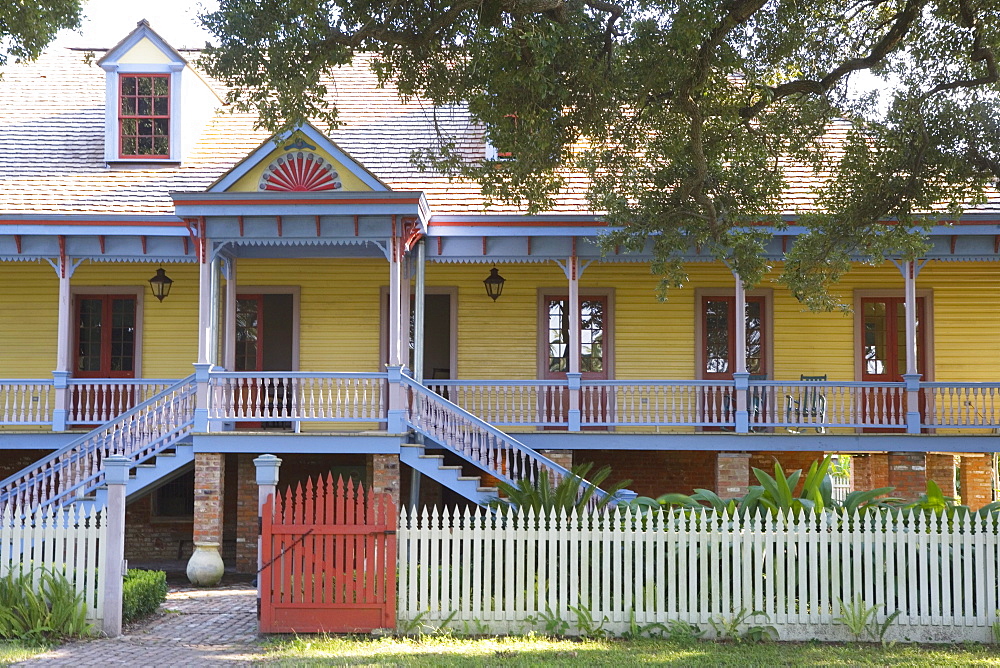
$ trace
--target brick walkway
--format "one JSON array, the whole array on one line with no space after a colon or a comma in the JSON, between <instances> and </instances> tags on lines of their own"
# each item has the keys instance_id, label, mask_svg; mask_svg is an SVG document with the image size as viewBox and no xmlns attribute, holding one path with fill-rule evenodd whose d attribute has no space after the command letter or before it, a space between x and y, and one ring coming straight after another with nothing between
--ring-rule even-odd
<instances>
[{"instance_id":1,"label":"brick walkway","mask_svg":"<svg viewBox=\"0 0 1000 668\"><path fill-rule=\"evenodd\" d=\"M258 659L256 607L256 591L247 584L236 584L213 589L200 589L188 587L171 587L163 608L171 611L155 619L126 630L121 637L114 639L94 639L67 644L14 666L71 666L78 668L117 666L231 666L248 665Z\"/></svg>"}]
</instances>

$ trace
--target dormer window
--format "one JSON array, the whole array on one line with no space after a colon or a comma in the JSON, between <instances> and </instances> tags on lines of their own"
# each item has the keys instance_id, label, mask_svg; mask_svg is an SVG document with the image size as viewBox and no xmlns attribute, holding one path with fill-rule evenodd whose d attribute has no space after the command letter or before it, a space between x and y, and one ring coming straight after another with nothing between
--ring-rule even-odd
<instances>
[{"instance_id":1,"label":"dormer window","mask_svg":"<svg viewBox=\"0 0 1000 668\"><path fill-rule=\"evenodd\" d=\"M170 79L168 74L120 74L118 127L119 143L119 157L123 159L170 159Z\"/></svg>"}]
</instances>

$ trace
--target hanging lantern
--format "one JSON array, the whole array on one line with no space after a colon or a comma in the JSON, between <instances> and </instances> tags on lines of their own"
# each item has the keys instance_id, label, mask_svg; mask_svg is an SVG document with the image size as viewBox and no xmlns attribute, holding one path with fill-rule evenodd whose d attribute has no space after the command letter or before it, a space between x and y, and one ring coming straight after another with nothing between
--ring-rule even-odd
<instances>
[{"instance_id":1,"label":"hanging lantern","mask_svg":"<svg viewBox=\"0 0 1000 668\"><path fill-rule=\"evenodd\" d=\"M164 269L160 266L157 270L155 275L148 280L153 294L161 303L169 294L173 280L166 275Z\"/></svg>"},{"instance_id":2,"label":"hanging lantern","mask_svg":"<svg viewBox=\"0 0 1000 668\"><path fill-rule=\"evenodd\" d=\"M490 271L490 275L483 281L487 294L494 302L500 297L506 280L499 274L495 265Z\"/></svg>"}]
</instances>

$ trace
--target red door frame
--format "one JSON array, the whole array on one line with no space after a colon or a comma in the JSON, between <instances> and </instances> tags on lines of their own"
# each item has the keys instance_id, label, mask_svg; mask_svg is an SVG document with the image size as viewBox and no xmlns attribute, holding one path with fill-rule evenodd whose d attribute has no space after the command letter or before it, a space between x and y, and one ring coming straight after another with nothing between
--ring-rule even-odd
<instances>
[{"instance_id":1,"label":"red door frame","mask_svg":"<svg viewBox=\"0 0 1000 668\"><path fill-rule=\"evenodd\" d=\"M866 382L902 382L905 371L905 355L900 359L898 349L901 339L905 344L905 296L861 296L860 301L861 335L860 348L856 352L860 357L861 381ZM869 373L866 352L867 345L865 322L865 308L867 304L881 302L886 304L885 369L882 373ZM924 296L917 296L917 372L926 380L927 356L926 335L927 337L926 300ZM876 393L872 393L862 400L862 416L870 415L885 400ZM905 416L905 398L891 402L891 410ZM864 432L895 432L904 427L894 428L865 428ZM925 405L924 392L919 392L919 412L924 415ZM901 306L903 323L899 316Z\"/></svg>"},{"instance_id":2,"label":"red door frame","mask_svg":"<svg viewBox=\"0 0 1000 668\"><path fill-rule=\"evenodd\" d=\"M73 374L75 378L120 379L135 379L136 355L139 334L138 319L138 300L136 294L75 294L74 299L74 351ZM79 415L84 419L97 418L99 422L104 418L113 418L129 409L135 404L136 394L133 387L110 387L102 391L94 388L88 390L73 386L71 391L72 415ZM80 343L81 307L83 300L101 300L100 369L93 371L80 370ZM113 343L113 307L115 300L129 300L132 306L132 324L133 332L131 369L123 371L113 371L111 362ZM97 424L84 424L75 423L74 427L93 427Z\"/></svg>"},{"instance_id":3,"label":"red door frame","mask_svg":"<svg viewBox=\"0 0 1000 668\"><path fill-rule=\"evenodd\" d=\"M74 367L74 377L83 378L135 378L135 368L136 358L135 353L138 334L137 311L137 298L135 294L76 294L74 305L74 348L75 352ZM100 369L96 371L84 371L79 368L80 354L80 346L81 302L86 299L102 300L101 323L101 352ZM112 371L111 366L113 303L117 299L130 300L132 304L133 332L132 368L127 371Z\"/></svg>"},{"instance_id":4,"label":"red door frame","mask_svg":"<svg viewBox=\"0 0 1000 668\"><path fill-rule=\"evenodd\" d=\"M264 328L264 294L237 294L237 320L235 336L237 336L236 347L235 371L246 372L263 372ZM238 349L239 317L239 301L256 301L256 346L254 360L254 368L240 368L248 365L240 364L241 356ZM236 397L238 403L253 401L251 398L259 395L255 380L248 380ZM262 429L263 422L237 422L234 426L238 429Z\"/></svg>"},{"instance_id":5,"label":"red door frame","mask_svg":"<svg viewBox=\"0 0 1000 668\"><path fill-rule=\"evenodd\" d=\"M579 299L581 320L577 325L580 329L581 356L583 347L582 332L584 302L602 302L603 314L602 322L601 371L581 371L581 380L608 380L610 375L612 333L611 328L611 300L609 294L580 294ZM552 371L550 367L550 306L553 301L561 300L565 302L568 309L568 293L548 292L543 295L541 304L542 314L542 345L539 350L541 373L542 378L548 380L566 380L568 371ZM581 393L581 412L596 412L604 422L608 420L612 404L607 391L597 392ZM551 418L566 420L569 407L569 394L568 387L545 393L545 404L543 409ZM608 427L593 427L583 427L588 430L604 430ZM569 347L568 329L565 345ZM565 427L548 427L552 429L565 429ZM567 349L567 368L569 358ZM590 405L596 401L598 405Z\"/></svg>"},{"instance_id":6,"label":"red door frame","mask_svg":"<svg viewBox=\"0 0 1000 668\"><path fill-rule=\"evenodd\" d=\"M701 338L700 343L702 353L698 356L700 367L699 379L724 382L732 382L736 358L736 328L738 319L735 312L736 304L735 295L702 295L699 302L699 311ZM726 327L727 335L727 371L707 371L709 349L708 302L724 302L728 305ZM746 295L745 300L747 305L758 304L760 328L759 364L756 371L748 370L752 373L766 374L768 367L768 342L769 336L766 297L758 295ZM735 402L730 389L722 390L724 396L705 396L705 420L726 422L734 420ZM757 411L763 411L763 394L758 398ZM707 426L702 429L709 431L716 431L721 428Z\"/></svg>"}]
</instances>

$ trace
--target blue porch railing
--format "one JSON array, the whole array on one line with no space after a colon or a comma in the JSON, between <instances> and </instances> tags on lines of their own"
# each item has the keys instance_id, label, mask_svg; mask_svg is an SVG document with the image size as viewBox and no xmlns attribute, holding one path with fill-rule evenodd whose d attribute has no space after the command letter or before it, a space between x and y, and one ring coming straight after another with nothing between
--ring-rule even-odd
<instances>
[{"instance_id":1,"label":"blue porch railing","mask_svg":"<svg viewBox=\"0 0 1000 668\"><path fill-rule=\"evenodd\" d=\"M424 386L470 413L500 428L559 428L563 429L673 427L705 428L750 433L779 430L798 431L863 428L915 433L931 429L1000 430L1000 383L918 382L879 383L844 381L811 381L593 380L574 378L553 380L426 380ZM390 399L395 382L385 373L238 372L211 371L207 391L207 418L213 422L310 422L375 423L391 430ZM62 392L51 380L0 380L0 426L54 425L54 415L62 409L68 425L100 424L109 421L174 382L156 379L70 379Z\"/></svg>"}]
</instances>

